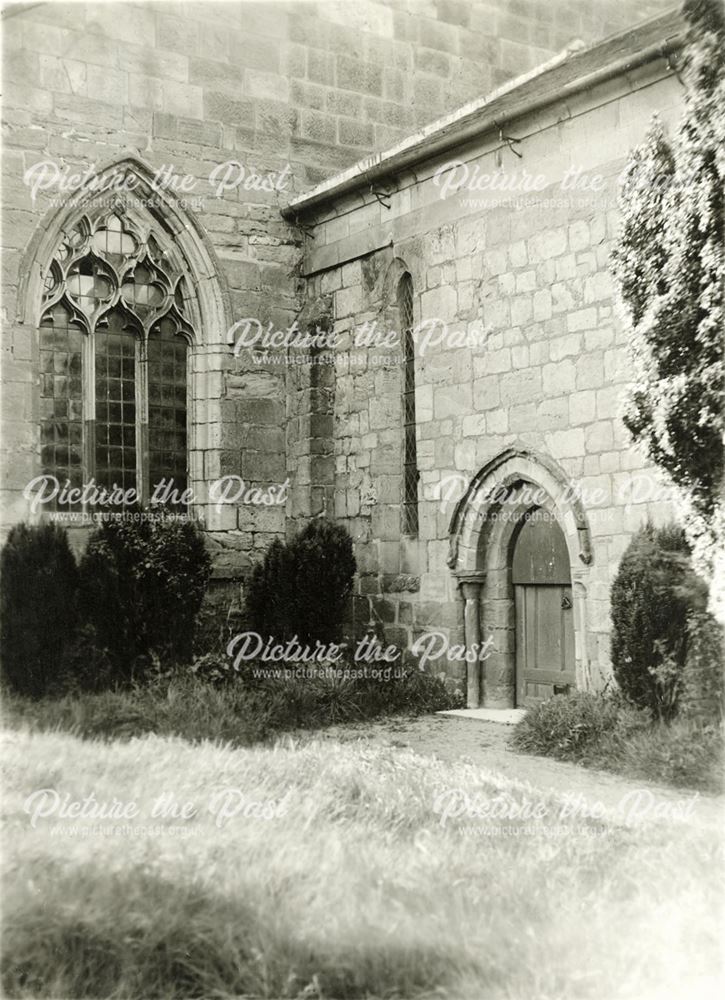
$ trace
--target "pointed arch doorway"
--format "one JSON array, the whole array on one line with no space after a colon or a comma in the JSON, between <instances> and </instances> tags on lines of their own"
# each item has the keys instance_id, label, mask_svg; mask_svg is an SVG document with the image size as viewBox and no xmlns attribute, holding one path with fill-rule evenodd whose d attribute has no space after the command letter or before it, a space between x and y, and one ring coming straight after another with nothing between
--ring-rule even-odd
<instances>
[{"instance_id":1,"label":"pointed arch doorway","mask_svg":"<svg viewBox=\"0 0 725 1000\"><path fill-rule=\"evenodd\" d=\"M548 510L539 508L529 511L514 543L511 572L514 597L515 629L515 705L526 708L557 693L566 693L576 686L572 585L568 551L563 532Z\"/></svg>"},{"instance_id":2,"label":"pointed arch doorway","mask_svg":"<svg viewBox=\"0 0 725 1000\"><path fill-rule=\"evenodd\" d=\"M586 513L562 470L549 457L513 447L499 454L478 472L457 505L450 526L448 563L458 584L461 601L460 621L467 653L467 707L506 708L531 705L561 690L591 687L591 666L588 653L587 586L592 555ZM486 649L480 658L474 650Z\"/></svg>"}]
</instances>

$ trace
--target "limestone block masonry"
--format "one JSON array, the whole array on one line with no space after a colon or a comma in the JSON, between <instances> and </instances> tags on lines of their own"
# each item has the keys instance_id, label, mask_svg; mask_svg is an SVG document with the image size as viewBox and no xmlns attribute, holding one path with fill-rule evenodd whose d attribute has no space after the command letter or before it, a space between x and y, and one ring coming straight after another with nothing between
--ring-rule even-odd
<instances>
[{"instance_id":1,"label":"limestone block masonry","mask_svg":"<svg viewBox=\"0 0 725 1000\"><path fill-rule=\"evenodd\" d=\"M36 303L18 300L24 269L48 267L26 251L65 195L57 187L33 194L23 179L27 169L48 160L68 175L135 157L153 172L164 169L195 180L192 192L177 191L212 249L229 325L248 316L286 329L299 311L298 269L302 234L279 215L281 205L372 151L384 149L419 126L545 60L576 38L591 41L626 25L626 16L615 4L523 3L515 13L504 0L326 3L44 3L9 6L3 13L3 408L2 530L26 514L21 489L39 470ZM191 477L200 485L228 470L261 485L277 479L285 469L285 383L278 367L256 364L251 375L217 330L214 343L203 341L192 363L201 442L190 456ZM284 514L237 509L210 521L217 568L237 573L284 529ZM215 195L209 174L227 161L237 161L248 174L288 171L284 188L273 193L237 186ZM642 16L666 5L650 0Z\"/></svg>"},{"instance_id":2,"label":"limestone block masonry","mask_svg":"<svg viewBox=\"0 0 725 1000\"><path fill-rule=\"evenodd\" d=\"M657 473L631 447L618 410L629 372L623 326L614 309L608 263L617 226L617 181L632 146L641 139L655 110L666 124L675 124L681 111L681 86L664 61L654 61L630 73L621 73L506 124L520 159L493 129L448 152L418 159L408 170L391 168L384 182L386 203L362 192L331 189L307 207L306 277L308 301L332 296L332 323L341 340L334 387L334 514L347 523L355 539L360 572L355 608L356 621L380 623L389 639L408 649L421 634L439 629L454 645L492 637L493 647L472 690L468 671L469 704L513 705L514 624L510 586L511 533L486 524L484 485L527 482L542 486L565 531L571 554L577 685L597 688L609 677L609 587L620 558L633 532L648 518L659 523L675 514ZM400 330L394 291L403 272L412 275L416 327L416 405L420 522L418 538L401 537L402 393L400 348L356 350L355 335L376 323L378 331ZM444 189L453 161L467 164L468 176L522 177L522 171L545 178L538 192ZM467 666L458 658L441 658L437 663L463 687ZM431 323L451 336L432 335L425 344L424 327Z\"/></svg>"},{"instance_id":3,"label":"limestone block masonry","mask_svg":"<svg viewBox=\"0 0 725 1000\"><path fill-rule=\"evenodd\" d=\"M39 324L44 281L57 246L94 200L91 182L34 190L27 173L46 163L62 177L115 171L134 178L148 195L146 208L187 263L201 318L188 362L188 471L219 577L234 591L271 542L322 511L343 520L354 534L360 571L352 614L355 629L374 624L403 647L431 628L466 643L463 584L455 573L480 567L450 565L452 512L468 481L506 449L534 452L555 462L560 475L602 490L607 501L585 512L594 557L579 585L578 670L607 671L608 580L627 539L645 515L665 516L663 502L626 503L621 492L642 464L628 446L616 407L627 373L620 325L613 314L607 260L616 225L615 180L629 148L640 139L653 110L672 121L681 101L676 77L662 57L636 61L598 85L572 89L529 115L508 113L505 142L492 132L468 135L454 155L484 173L524 168L548 179L534 204L480 204L476 192L441 198L434 119L497 89L555 57L631 27L628 4L563 0L365 0L329 3L44 3L8 6L3 13L3 135L2 464L1 531L30 515L22 490L41 470ZM436 318L479 339L468 348L435 343L417 356L415 404L420 506L418 537L401 536L402 412L400 345L358 350L353 332L367 321L397 328L396 284L406 269L413 277L415 322ZM283 331L296 320L336 333L341 345L334 366L293 364L294 351L234 352L234 324L246 318ZM300 200L362 159L369 166L424 126L433 145L412 170L395 170L374 194L368 181L309 210ZM208 484L225 475L240 476L250 488L290 482L286 506L215 505ZM549 198L570 166L604 175L605 189ZM484 640L491 620L491 594L482 590L480 628ZM270 191L241 181L269 175L285 181ZM666 0L640 4L642 18L667 10ZM452 659L441 665L461 679L466 666ZM501 661L502 691L510 664ZM510 628L499 606L501 634Z\"/></svg>"}]
</instances>

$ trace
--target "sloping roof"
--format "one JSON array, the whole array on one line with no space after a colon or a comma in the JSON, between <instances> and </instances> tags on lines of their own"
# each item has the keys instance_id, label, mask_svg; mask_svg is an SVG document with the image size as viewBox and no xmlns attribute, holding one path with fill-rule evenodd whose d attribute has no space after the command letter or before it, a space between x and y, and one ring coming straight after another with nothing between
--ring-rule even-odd
<instances>
[{"instance_id":1,"label":"sloping roof","mask_svg":"<svg viewBox=\"0 0 725 1000\"><path fill-rule=\"evenodd\" d=\"M528 113L657 59L666 59L682 47L686 24L677 8L668 13L645 22L628 31L606 39L586 49L564 52L531 71L501 86L487 96L473 101L417 131L387 150L365 158L290 202L282 211L283 217L293 221L320 210L339 196L381 182L386 178Z\"/></svg>"}]
</instances>

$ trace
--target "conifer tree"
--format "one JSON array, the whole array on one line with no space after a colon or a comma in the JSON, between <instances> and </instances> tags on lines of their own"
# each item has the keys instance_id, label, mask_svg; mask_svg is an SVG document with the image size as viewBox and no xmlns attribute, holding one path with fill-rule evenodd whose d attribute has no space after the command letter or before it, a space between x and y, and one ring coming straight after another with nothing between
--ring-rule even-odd
<instances>
[{"instance_id":1,"label":"conifer tree","mask_svg":"<svg viewBox=\"0 0 725 1000\"><path fill-rule=\"evenodd\" d=\"M711 584L711 609L721 622L725 621L725 451L723 443L724 420L725 366L723 358L725 313L725 16L721 0L686 0L683 10L689 26L682 68L685 108L676 136L669 141L661 124L655 120L643 144L633 152L620 192L621 229L613 257L613 269L630 337L634 381L625 402L624 420L634 440L671 481L680 500L686 528L698 569Z\"/></svg>"}]
</instances>

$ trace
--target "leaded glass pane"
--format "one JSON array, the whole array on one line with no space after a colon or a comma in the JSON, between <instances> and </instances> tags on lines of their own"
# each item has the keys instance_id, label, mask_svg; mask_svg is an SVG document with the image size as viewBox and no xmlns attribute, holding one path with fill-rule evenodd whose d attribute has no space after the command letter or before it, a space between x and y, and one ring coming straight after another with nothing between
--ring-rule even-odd
<instances>
[{"instance_id":1,"label":"leaded glass pane","mask_svg":"<svg viewBox=\"0 0 725 1000\"><path fill-rule=\"evenodd\" d=\"M404 489L406 497L403 507L403 533L417 536L419 525L417 495L418 471L416 465L406 465L404 471Z\"/></svg>"},{"instance_id":2,"label":"leaded glass pane","mask_svg":"<svg viewBox=\"0 0 725 1000\"><path fill-rule=\"evenodd\" d=\"M149 459L151 496L162 479L175 491L177 500L187 488L187 417L186 394L187 342L176 334L176 325L169 320L163 320L152 328L148 343L149 429ZM170 491L166 496L174 498Z\"/></svg>"},{"instance_id":3,"label":"leaded glass pane","mask_svg":"<svg viewBox=\"0 0 725 1000\"><path fill-rule=\"evenodd\" d=\"M138 333L119 312L113 311L96 330L96 482L105 488L121 487L124 491L136 488L137 433L136 422L136 345Z\"/></svg>"},{"instance_id":4,"label":"leaded glass pane","mask_svg":"<svg viewBox=\"0 0 725 1000\"><path fill-rule=\"evenodd\" d=\"M40 324L40 359L41 457L43 474L55 476L62 488L68 479L72 487L80 487L82 483L82 452L83 430L81 365L83 334L80 324L73 322L67 309L61 305L56 305ZM58 505L55 500L45 505L47 510L78 510L78 505Z\"/></svg>"},{"instance_id":5,"label":"leaded glass pane","mask_svg":"<svg viewBox=\"0 0 725 1000\"><path fill-rule=\"evenodd\" d=\"M126 302L141 315L161 306L165 297L165 292L161 285L156 281L150 269L141 265L135 268L132 274L124 281L121 291Z\"/></svg>"},{"instance_id":6,"label":"leaded glass pane","mask_svg":"<svg viewBox=\"0 0 725 1000\"><path fill-rule=\"evenodd\" d=\"M402 529L405 534L418 535L418 482L415 403L415 360L413 331L413 289L411 275L406 273L401 278L398 288L398 303L403 351L403 411L404 433L403 506Z\"/></svg>"},{"instance_id":7,"label":"leaded glass pane","mask_svg":"<svg viewBox=\"0 0 725 1000\"><path fill-rule=\"evenodd\" d=\"M105 220L105 225L97 230L93 237L93 246L97 253L114 257L132 256L137 251L137 243L134 237L124 229L122 221L117 215L111 215Z\"/></svg>"},{"instance_id":8,"label":"leaded glass pane","mask_svg":"<svg viewBox=\"0 0 725 1000\"><path fill-rule=\"evenodd\" d=\"M67 280L67 287L70 294L87 315L91 316L100 304L110 299L112 292L112 285L110 279L101 273L98 262L92 258L87 257L72 267Z\"/></svg>"}]
</instances>

